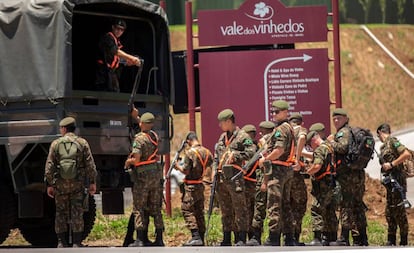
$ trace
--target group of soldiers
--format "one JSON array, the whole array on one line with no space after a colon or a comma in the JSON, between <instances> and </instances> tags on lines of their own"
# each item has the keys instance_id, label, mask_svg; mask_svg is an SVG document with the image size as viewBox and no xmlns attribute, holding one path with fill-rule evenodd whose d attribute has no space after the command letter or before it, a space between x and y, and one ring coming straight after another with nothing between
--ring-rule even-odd
<instances>
[{"instance_id":1,"label":"group of soldiers","mask_svg":"<svg viewBox=\"0 0 414 253\"><path fill-rule=\"evenodd\" d=\"M303 219L307 206L307 189L305 178L311 178L312 194L313 200L311 208L312 228L315 236L308 246L349 246L352 235L352 246L368 246L366 207L363 201L365 189L365 168L351 169L344 161L350 147L351 129L347 112L342 108L335 108L331 114L336 133L327 135L323 123L312 124L308 131L304 126L302 117L299 113L288 114L289 105L284 99L272 102L273 121L262 121L259 125L259 132L251 123L239 128L236 123L234 112L230 109L225 109L218 114L219 125L223 132L219 138L213 154L201 145L199 141L191 142L197 135L191 131L186 138L188 148L185 153L183 165L174 166L185 174L182 210L184 218L193 237L182 246L201 246L205 244L204 239L207 230L204 219L204 188L202 179L210 165L212 169L213 181L217 179L217 186L213 190L217 197L221 215L223 237L220 246L281 246L305 246L299 241ZM410 157L408 149L392 136L389 124L381 124L377 130L378 137L383 143L380 154L382 172L393 173L406 192L406 179L402 170L402 162ZM386 214L388 225L388 239L385 245L397 245L396 240L397 226L400 230L400 245L407 245L408 225L405 209L400 195L391 188L386 186L387 192ZM269 237L262 243L263 224L266 216L268 217ZM257 132L261 135L256 142Z\"/></svg>"},{"instance_id":2,"label":"group of soldiers","mask_svg":"<svg viewBox=\"0 0 414 253\"><path fill-rule=\"evenodd\" d=\"M241 128L237 127L235 113L230 109L225 109L218 114L219 125L222 131L213 152L202 146L195 132L189 132L185 138L186 148L182 163L174 163L173 167L185 174L181 209L187 227L191 232L191 239L182 246L204 246L209 227L205 225L204 204L204 181L207 171L211 170L213 180L212 195L217 197L221 215L223 237L220 246L305 246L299 240L301 232L302 220L307 208L307 188L304 177L311 177L313 202L311 207L312 227L314 238L308 245L321 246L349 246L351 233L353 245L368 246L366 207L363 201L365 189L365 169L351 169L341 161L348 151L351 132L347 112L342 108L336 108L332 114L333 123L337 132L328 136L322 123L314 123L308 130L304 128L301 114L288 114L289 105L284 99L272 102L273 121L262 121L259 125L260 138L256 139L257 129L251 123ZM140 132L135 135L131 152L125 162L125 168L129 171L133 187L133 210L130 221L137 235L134 241L131 231L123 246L137 247L150 246L164 246L163 238L164 224L162 215L163 181L163 170L158 160L158 137L153 128L155 116L148 112L139 117L135 108L132 114L139 124ZM406 179L402 171L402 163L412 155L395 137L391 137L391 130L389 124L381 124L377 130L378 138L384 143L380 152L381 170L392 175L406 191ZM397 226L400 230L400 245L407 245L408 225L405 209L401 204L401 196L392 189L387 187L386 217L388 224L388 240L385 245L396 245ZM46 169L49 196L55 197L56 203L69 200L61 198L71 189L79 190L68 180L56 179L58 158L56 154L57 141L51 145ZM90 183L89 193L93 194L96 189L96 170L87 141L74 136L74 118L61 121L62 138L76 138L83 148L83 165ZM60 247L67 247L64 210L57 209L56 228ZM80 235L82 231L81 216L74 212L74 245L80 246ZM154 243L148 239L148 227L151 216L154 222L156 237ZM263 223L268 216L269 237L262 243ZM58 206L70 208L70 204ZM80 200L76 194L70 196ZM58 182L67 183L64 187ZM340 222L340 233L337 237Z\"/></svg>"}]
</instances>

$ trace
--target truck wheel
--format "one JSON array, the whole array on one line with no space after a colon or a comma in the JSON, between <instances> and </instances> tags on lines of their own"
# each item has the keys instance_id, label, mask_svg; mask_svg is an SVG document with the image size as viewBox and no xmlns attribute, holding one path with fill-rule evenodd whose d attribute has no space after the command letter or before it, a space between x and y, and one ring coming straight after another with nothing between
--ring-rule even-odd
<instances>
[{"instance_id":1,"label":"truck wheel","mask_svg":"<svg viewBox=\"0 0 414 253\"><path fill-rule=\"evenodd\" d=\"M13 195L13 191L6 185L2 182L0 184L0 203L2 203L3 208L0 208L0 244L4 242L7 238L10 232L11 228L13 228L16 218L16 203Z\"/></svg>"},{"instance_id":2,"label":"truck wheel","mask_svg":"<svg viewBox=\"0 0 414 253\"><path fill-rule=\"evenodd\" d=\"M34 246L37 247L52 247L52 248L57 246L57 239L54 227L55 212L54 203L53 199L47 198L48 200L52 200L53 208L48 208L49 211L45 211L45 217L41 218L26 219L21 223L20 228L21 232L26 240ZM89 197L89 211L84 213L84 227L83 240L87 237L93 228L96 216L96 205L94 197ZM45 205L49 206L50 202Z\"/></svg>"},{"instance_id":3,"label":"truck wheel","mask_svg":"<svg viewBox=\"0 0 414 253\"><path fill-rule=\"evenodd\" d=\"M52 248L57 246L57 239L56 234L54 229L55 219L55 206L54 199L50 198L45 193L44 200L44 217L40 218L23 218L19 219L18 224L19 229L23 236L32 246L37 247L52 247Z\"/></svg>"}]
</instances>

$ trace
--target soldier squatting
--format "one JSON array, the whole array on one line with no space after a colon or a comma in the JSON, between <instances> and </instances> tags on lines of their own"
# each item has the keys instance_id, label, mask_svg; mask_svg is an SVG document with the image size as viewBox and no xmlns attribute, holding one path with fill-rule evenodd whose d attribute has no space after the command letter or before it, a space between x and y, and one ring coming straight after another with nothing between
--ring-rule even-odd
<instances>
[{"instance_id":1,"label":"soldier squatting","mask_svg":"<svg viewBox=\"0 0 414 253\"><path fill-rule=\"evenodd\" d=\"M223 238L219 246L305 246L299 241L303 217L306 211L307 191L304 179L310 177L312 198L311 215L314 238L307 246L349 246L352 235L352 246L368 246L366 207L362 200L365 190L365 168L349 169L347 164L341 161L348 151L350 134L349 119L346 111L340 107L333 110L332 118L336 133L327 136L324 124L314 123L308 130L303 127L302 116L298 114L288 115L289 104L284 99L272 102L273 121L262 121L259 125L259 137L256 141L257 129L252 125L245 125L242 129L237 126L235 113L230 109L225 109L218 114L219 126L223 132L219 137L214 151L210 151L201 144L196 133L189 131L184 141L186 146L182 164L175 163L171 166L185 174L183 198L181 207L186 226L191 233L191 239L182 246L204 246L208 237L208 227L205 223L204 188L206 173L211 173L217 186L212 194L217 198L221 212ZM152 129L155 117L150 113L146 113L139 117L135 108L132 116L139 122L141 131L135 135L131 153L125 162L125 168L128 169L133 183L133 224L137 234L136 239L129 238L124 245L132 247L153 246L164 246L163 237L164 226L161 213L163 189L163 169L157 164L158 136ZM380 151L381 170L399 183L402 192L406 192L406 178L402 170L402 163L411 156L406 147L391 135L391 130L389 124L381 124L376 131L379 139L383 144ZM388 236L387 245L408 245L408 223L402 195L387 186L386 218L388 225ZM58 226L62 215L56 215L56 231L61 246L68 246L62 235L68 232ZM49 155L46 171L46 177L49 184L56 186L57 182L51 173L53 156ZM154 218L156 233L155 242L148 241L149 216ZM79 232L82 231L81 224L74 222L74 245L80 246ZM95 180L94 166L85 164L83 168L90 168L88 175L91 183L90 194L94 192L93 184ZM268 237L262 243L263 223L267 214L269 225ZM397 226L400 232L399 244L396 241Z\"/></svg>"}]
</instances>

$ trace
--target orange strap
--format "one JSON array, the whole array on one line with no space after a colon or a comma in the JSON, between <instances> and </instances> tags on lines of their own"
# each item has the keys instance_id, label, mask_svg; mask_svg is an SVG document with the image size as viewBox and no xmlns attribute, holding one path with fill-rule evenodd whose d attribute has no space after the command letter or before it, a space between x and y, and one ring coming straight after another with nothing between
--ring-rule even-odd
<instances>
[{"instance_id":1,"label":"orange strap","mask_svg":"<svg viewBox=\"0 0 414 253\"><path fill-rule=\"evenodd\" d=\"M254 178L251 178L252 175L256 170L259 166L259 161L256 161L256 162L253 166L251 170L248 171L246 175L244 175L244 179L250 181L254 182L258 181Z\"/></svg>"},{"instance_id":2,"label":"orange strap","mask_svg":"<svg viewBox=\"0 0 414 253\"><path fill-rule=\"evenodd\" d=\"M136 162L134 165L136 167L149 164L156 163L157 161L156 157L158 150L158 144L157 140L153 140L149 134L148 133L144 133L150 141L152 143L156 146L156 148L152 154L146 159L148 160ZM155 135L155 132L154 133Z\"/></svg>"},{"instance_id":3,"label":"orange strap","mask_svg":"<svg viewBox=\"0 0 414 253\"><path fill-rule=\"evenodd\" d=\"M196 155L200 161L200 162L202 166L202 174L200 178L196 180L192 180L186 179L182 180L187 184L199 184L203 182L202 180L205 174L206 170L206 166L209 158L209 154L210 154L208 149L206 149L207 153L206 154L205 160L202 159L202 157L199 152L195 149L194 150Z\"/></svg>"},{"instance_id":4,"label":"orange strap","mask_svg":"<svg viewBox=\"0 0 414 253\"><path fill-rule=\"evenodd\" d=\"M272 160L272 163L275 164L284 166L288 167L292 165L296 162L294 152L295 148L294 144L294 140L292 138L292 141L290 153L288 159L285 161L276 160Z\"/></svg>"},{"instance_id":5,"label":"orange strap","mask_svg":"<svg viewBox=\"0 0 414 253\"><path fill-rule=\"evenodd\" d=\"M315 178L316 180L320 180L327 175L333 174L334 176L336 173L336 171L332 172L331 171L331 164L333 164L335 171L336 169L336 165L334 161L333 152L333 150L329 145L323 144L320 145L325 145L331 153L330 152L331 158L331 160L324 172L316 177Z\"/></svg>"},{"instance_id":6,"label":"orange strap","mask_svg":"<svg viewBox=\"0 0 414 253\"><path fill-rule=\"evenodd\" d=\"M119 56L116 54L115 53L113 61L109 64L109 62L107 65L109 68L114 69L118 68L120 60ZM119 42L118 38L116 38L116 37L112 32L108 32L108 33L114 40L118 48L118 49L122 48L122 46Z\"/></svg>"}]
</instances>

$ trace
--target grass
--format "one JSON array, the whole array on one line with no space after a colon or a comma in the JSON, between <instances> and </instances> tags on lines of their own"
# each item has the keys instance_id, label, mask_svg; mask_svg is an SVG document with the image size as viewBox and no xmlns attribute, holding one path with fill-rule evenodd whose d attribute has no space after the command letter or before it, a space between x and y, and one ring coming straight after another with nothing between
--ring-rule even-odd
<instances>
[{"instance_id":1,"label":"grass","mask_svg":"<svg viewBox=\"0 0 414 253\"><path fill-rule=\"evenodd\" d=\"M98 212L94 227L88 237L86 243L94 241L122 241L125 235L129 217L129 215L102 215L98 210ZM167 246L179 246L190 238L190 233L186 226L180 209L178 208L173 209L171 217L164 215L165 230L164 235L164 240ZM387 230L387 226L376 221L368 221L368 228L369 244L372 246L382 246L386 242ZM210 219L210 223L208 235L208 245L217 245L222 240L221 221L221 216L218 209L214 209ZM313 238L313 234L311 226L311 218L309 210L303 218L301 241L306 242L310 242ZM268 221L265 219L264 232L262 236L262 240L266 239L268 235ZM149 233L150 239L153 238L154 230L152 223L150 223Z\"/></svg>"}]
</instances>

